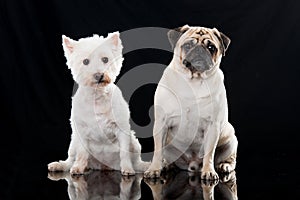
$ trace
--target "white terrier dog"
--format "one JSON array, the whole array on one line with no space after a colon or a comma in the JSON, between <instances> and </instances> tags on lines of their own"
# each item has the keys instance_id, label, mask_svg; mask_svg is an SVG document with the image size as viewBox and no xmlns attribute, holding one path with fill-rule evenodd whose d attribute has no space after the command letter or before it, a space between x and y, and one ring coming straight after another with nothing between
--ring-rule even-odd
<instances>
[{"instance_id":1,"label":"white terrier dog","mask_svg":"<svg viewBox=\"0 0 300 200\"><path fill-rule=\"evenodd\" d=\"M85 38L75 41L63 35L63 47L68 66L71 70L74 80L78 83L79 87L73 98L72 105L71 118L72 136L68 152L68 157L66 161L53 162L47 165L49 171L70 171L71 174L82 174L89 169L106 170L121 170L122 175L132 175L136 172L144 172L150 164L141 160L141 147L138 141L130 127L129 121L130 115L128 105L124 99L120 90L114 83L114 82L120 71L123 59L122 54L122 46L118 31L110 34L105 38L94 35L93 37Z\"/></svg>"}]
</instances>

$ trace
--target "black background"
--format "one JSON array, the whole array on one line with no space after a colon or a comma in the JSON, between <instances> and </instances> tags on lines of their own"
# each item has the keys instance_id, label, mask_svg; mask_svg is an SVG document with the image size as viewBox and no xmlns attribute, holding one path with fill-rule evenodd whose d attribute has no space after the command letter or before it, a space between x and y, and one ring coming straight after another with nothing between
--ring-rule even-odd
<instances>
[{"instance_id":1,"label":"black background","mask_svg":"<svg viewBox=\"0 0 300 200\"><path fill-rule=\"evenodd\" d=\"M123 31L140 27L155 27L174 28L185 24L212 27L216 27L231 38L232 42L227 53L222 62L221 67L225 75L230 114L230 120L234 126L239 141L237 173L238 179L238 193L240 199L296 198L300 189L299 178L300 168L298 164L299 130L299 83L300 67L298 62L300 50L300 1L293 0L211 1L200 0L196 1L125 1L101 0L87 1L63 1L59 0L45 1L4 0L0 1L1 79L1 137L0 141L1 155L1 199L16 199L22 197L37 199L67 198L66 183L47 181L47 162L65 158L70 138L71 131L69 123L73 85L72 77L66 65L61 44L61 35L64 34L75 39L90 36L94 33L106 36L108 32ZM155 62L167 65L171 61L172 54L159 50L145 49L126 54L121 76L130 69L141 64ZM155 86L151 85L137 91L130 105L131 111L142 124L148 122L148 111L135 109L143 104L152 104ZM142 141L143 151L149 151L153 149L151 139Z\"/></svg>"}]
</instances>

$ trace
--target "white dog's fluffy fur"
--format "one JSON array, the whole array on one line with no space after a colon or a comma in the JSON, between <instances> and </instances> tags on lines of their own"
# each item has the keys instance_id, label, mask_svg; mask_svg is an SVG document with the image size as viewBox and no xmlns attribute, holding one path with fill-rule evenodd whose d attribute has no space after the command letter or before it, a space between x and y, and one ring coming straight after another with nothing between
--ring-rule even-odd
<instances>
[{"instance_id":1,"label":"white dog's fluffy fur","mask_svg":"<svg viewBox=\"0 0 300 200\"><path fill-rule=\"evenodd\" d=\"M120 90L114 83L114 82L120 71L123 59L122 54L122 46L118 31L110 34L106 38L95 35L93 37L83 38L78 41L73 40L63 35L63 47L68 66L71 70L74 80L78 83L79 87L72 100L71 122L72 132L72 137L68 152L68 157L65 161L53 162L48 165L48 171L69 171L73 174L82 174L89 169L106 170L121 170L123 175L131 175L137 172L143 172L150 164L141 160L141 147L138 141L130 127L129 121L130 115L128 105L124 99Z\"/></svg>"}]
</instances>

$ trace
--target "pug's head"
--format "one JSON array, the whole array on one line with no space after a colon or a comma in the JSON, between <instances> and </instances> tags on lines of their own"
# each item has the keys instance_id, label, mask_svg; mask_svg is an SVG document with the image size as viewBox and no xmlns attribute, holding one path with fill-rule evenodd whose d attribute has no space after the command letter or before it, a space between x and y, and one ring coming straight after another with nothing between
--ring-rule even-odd
<instances>
[{"instance_id":1,"label":"pug's head","mask_svg":"<svg viewBox=\"0 0 300 200\"><path fill-rule=\"evenodd\" d=\"M193 74L202 74L206 72L212 71L219 66L222 56L224 56L227 49L230 43L230 40L227 36L220 32L215 28L212 29L203 27L191 27L187 25L168 31L168 37L174 51L175 56L177 57L177 61L182 68L187 72L191 72Z\"/></svg>"}]
</instances>

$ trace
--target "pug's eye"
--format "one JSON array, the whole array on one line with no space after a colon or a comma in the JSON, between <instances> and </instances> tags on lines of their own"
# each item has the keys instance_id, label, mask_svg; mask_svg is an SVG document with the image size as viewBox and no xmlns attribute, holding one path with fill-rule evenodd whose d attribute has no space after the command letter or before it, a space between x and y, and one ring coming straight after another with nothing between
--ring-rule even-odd
<instances>
[{"instance_id":1,"label":"pug's eye","mask_svg":"<svg viewBox=\"0 0 300 200\"><path fill-rule=\"evenodd\" d=\"M101 59L103 63L107 63L108 61L108 57L102 57Z\"/></svg>"},{"instance_id":2,"label":"pug's eye","mask_svg":"<svg viewBox=\"0 0 300 200\"><path fill-rule=\"evenodd\" d=\"M90 59L84 59L83 62L84 65L88 65L90 61L88 60Z\"/></svg>"},{"instance_id":3,"label":"pug's eye","mask_svg":"<svg viewBox=\"0 0 300 200\"><path fill-rule=\"evenodd\" d=\"M188 51L189 50L192 48L192 44L189 42L190 43L185 43L183 47L184 47L184 49Z\"/></svg>"},{"instance_id":4,"label":"pug's eye","mask_svg":"<svg viewBox=\"0 0 300 200\"><path fill-rule=\"evenodd\" d=\"M207 46L207 47L211 54L215 53L216 49L216 47L211 43L210 42Z\"/></svg>"}]
</instances>

